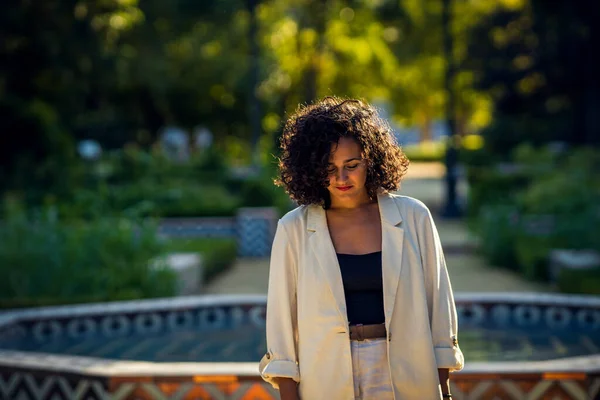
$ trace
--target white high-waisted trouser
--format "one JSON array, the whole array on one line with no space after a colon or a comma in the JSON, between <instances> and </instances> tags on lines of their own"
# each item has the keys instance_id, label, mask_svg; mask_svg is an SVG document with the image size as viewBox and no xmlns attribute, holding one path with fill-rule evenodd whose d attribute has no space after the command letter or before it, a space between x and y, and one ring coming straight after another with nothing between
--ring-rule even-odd
<instances>
[{"instance_id":1,"label":"white high-waisted trouser","mask_svg":"<svg viewBox=\"0 0 600 400\"><path fill-rule=\"evenodd\" d=\"M351 340L351 352L353 367L353 373L355 400L393 400L393 393L391 384L387 352L387 340L383 338L367 339L361 341Z\"/></svg>"}]
</instances>

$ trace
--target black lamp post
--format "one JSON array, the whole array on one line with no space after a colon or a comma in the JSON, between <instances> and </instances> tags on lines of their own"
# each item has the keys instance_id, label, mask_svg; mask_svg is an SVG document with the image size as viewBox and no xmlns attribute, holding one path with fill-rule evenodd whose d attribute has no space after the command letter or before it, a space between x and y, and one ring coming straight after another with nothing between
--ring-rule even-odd
<instances>
[{"instance_id":1,"label":"black lamp post","mask_svg":"<svg viewBox=\"0 0 600 400\"><path fill-rule=\"evenodd\" d=\"M456 144L456 130L454 114L454 106L455 104L454 91L452 86L455 70L452 51L453 47L453 40L450 26L451 18L451 0L442 0L443 4L442 17L442 24L444 51L446 61L445 88L447 94L446 109L446 119L448 131L446 155L445 157L446 169L446 174L445 181L446 185L445 202L442 212L442 216L448 218L457 218L462 214L457 202L456 183L457 185L457 165L458 153Z\"/></svg>"}]
</instances>

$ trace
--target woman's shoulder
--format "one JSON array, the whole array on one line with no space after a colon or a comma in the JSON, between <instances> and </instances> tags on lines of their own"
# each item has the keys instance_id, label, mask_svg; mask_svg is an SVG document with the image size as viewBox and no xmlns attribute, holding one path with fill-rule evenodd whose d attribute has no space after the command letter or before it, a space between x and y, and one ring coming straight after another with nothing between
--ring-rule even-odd
<instances>
[{"instance_id":1,"label":"woman's shoulder","mask_svg":"<svg viewBox=\"0 0 600 400\"><path fill-rule=\"evenodd\" d=\"M288 229L292 229L306 224L307 217L310 207L315 207L310 205L301 205L290 211L280 218L279 223L283 225Z\"/></svg>"},{"instance_id":2,"label":"woman's shoulder","mask_svg":"<svg viewBox=\"0 0 600 400\"><path fill-rule=\"evenodd\" d=\"M421 200L408 196L398 194L388 193L387 195L394 201L403 214L416 214L420 215L425 214L430 214L430 210Z\"/></svg>"}]
</instances>

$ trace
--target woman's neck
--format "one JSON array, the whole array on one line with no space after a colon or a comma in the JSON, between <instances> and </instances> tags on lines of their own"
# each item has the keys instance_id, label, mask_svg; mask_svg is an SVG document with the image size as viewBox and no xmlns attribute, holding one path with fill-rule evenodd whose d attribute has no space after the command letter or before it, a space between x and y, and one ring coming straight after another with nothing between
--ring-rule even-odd
<instances>
[{"instance_id":1,"label":"woman's neck","mask_svg":"<svg viewBox=\"0 0 600 400\"><path fill-rule=\"evenodd\" d=\"M345 201L336 200L332 198L331 203L329 209L335 211L345 212L357 210L367 207L378 201L375 199L371 199L365 192L365 195L355 199L348 199Z\"/></svg>"}]
</instances>

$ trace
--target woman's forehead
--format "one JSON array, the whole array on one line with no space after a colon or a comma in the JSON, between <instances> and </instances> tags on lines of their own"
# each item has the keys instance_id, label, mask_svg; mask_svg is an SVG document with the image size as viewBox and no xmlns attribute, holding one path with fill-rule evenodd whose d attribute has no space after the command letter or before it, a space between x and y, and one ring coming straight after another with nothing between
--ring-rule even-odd
<instances>
[{"instance_id":1,"label":"woman's forehead","mask_svg":"<svg viewBox=\"0 0 600 400\"><path fill-rule=\"evenodd\" d=\"M351 138L342 137L337 144L332 144L332 147L330 157L330 161L335 161L342 162L350 160L354 158L360 158L362 153L362 149L358 142Z\"/></svg>"}]
</instances>

